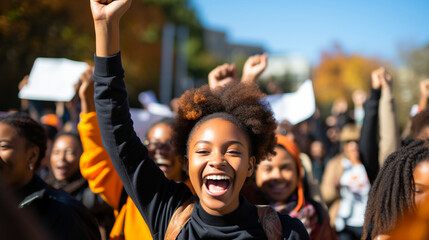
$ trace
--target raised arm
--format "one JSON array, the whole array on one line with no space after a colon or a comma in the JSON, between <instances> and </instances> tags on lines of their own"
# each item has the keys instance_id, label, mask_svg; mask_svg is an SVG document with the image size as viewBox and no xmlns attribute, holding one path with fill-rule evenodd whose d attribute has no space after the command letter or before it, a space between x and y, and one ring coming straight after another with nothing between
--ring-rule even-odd
<instances>
[{"instance_id":1,"label":"raised arm","mask_svg":"<svg viewBox=\"0 0 429 240\"><path fill-rule=\"evenodd\" d=\"M246 82L256 82L258 78L266 68L267 66L267 59L268 55L266 53L264 54L260 54L254 55L248 58L245 63L243 67L243 70L242 77L241 81Z\"/></svg>"},{"instance_id":2,"label":"raised arm","mask_svg":"<svg viewBox=\"0 0 429 240\"><path fill-rule=\"evenodd\" d=\"M88 180L89 185L92 191L97 194L101 194L104 200L112 207L117 210L119 207L123 189L123 185L119 177L114 168L107 151L103 148L97 117L95 112L94 95L94 82L92 78L93 67L89 67L88 70L83 73L79 81L80 81L79 94L81 105L80 123L78 125L78 129L84 150L80 159L80 170L83 177Z\"/></svg>"},{"instance_id":3,"label":"raised arm","mask_svg":"<svg viewBox=\"0 0 429 240\"><path fill-rule=\"evenodd\" d=\"M96 39L96 55L99 57L106 57L111 56L118 53L120 49L119 42L119 23L121 18L130 6L132 1L130 0L91 0L91 9L94 22L95 31Z\"/></svg>"},{"instance_id":4,"label":"raised arm","mask_svg":"<svg viewBox=\"0 0 429 240\"><path fill-rule=\"evenodd\" d=\"M238 81L236 72L235 65L226 63L223 64L218 66L209 73L208 78L209 86L211 90L213 90L219 87L222 87L232 81Z\"/></svg>"},{"instance_id":5,"label":"raised arm","mask_svg":"<svg viewBox=\"0 0 429 240\"><path fill-rule=\"evenodd\" d=\"M371 78L371 93L369 99L365 102L364 107L365 114L362 126L360 139L359 144L360 159L365 167L370 183L372 184L376 177L379 169L378 154L379 151L377 141L378 112L380 96L381 96L381 82L380 78Z\"/></svg>"},{"instance_id":6,"label":"raised arm","mask_svg":"<svg viewBox=\"0 0 429 240\"><path fill-rule=\"evenodd\" d=\"M380 167L383 165L384 161L387 157L389 155L397 149L399 148L400 144L399 128L396 113L395 103L392 90L392 86L393 82L392 77L388 74L384 68L380 68L373 71L372 78L378 78L381 83L381 95L379 109L379 131L380 135L379 144L379 163Z\"/></svg>"},{"instance_id":7,"label":"raised arm","mask_svg":"<svg viewBox=\"0 0 429 240\"><path fill-rule=\"evenodd\" d=\"M419 85L420 95L419 102L418 107L419 105L419 111L426 110L424 109L428 108L429 96L429 79L425 79L421 81L420 81Z\"/></svg>"},{"instance_id":8,"label":"raised arm","mask_svg":"<svg viewBox=\"0 0 429 240\"><path fill-rule=\"evenodd\" d=\"M163 173L149 156L147 150L135 133L129 110L129 106L124 81L124 72L119 51L119 19L130 6L131 0L118 0L103 4L94 0L91 0L91 9L93 14L96 37L96 47L95 68L93 76L95 83L95 104L103 145L107 151L118 174L127 192L139 210L153 235L157 234L164 235L166 229L171 216L176 208L183 202L193 195L185 184L178 184L165 178Z\"/></svg>"}]
</instances>

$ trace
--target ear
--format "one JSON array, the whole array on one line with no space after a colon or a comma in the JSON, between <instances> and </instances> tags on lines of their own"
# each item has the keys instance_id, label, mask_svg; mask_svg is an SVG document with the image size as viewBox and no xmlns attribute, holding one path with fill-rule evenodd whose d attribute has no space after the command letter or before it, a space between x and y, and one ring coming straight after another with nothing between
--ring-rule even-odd
<instances>
[{"instance_id":1,"label":"ear","mask_svg":"<svg viewBox=\"0 0 429 240\"><path fill-rule=\"evenodd\" d=\"M188 164L189 160L187 156L184 156L183 159L182 169L189 177L189 162Z\"/></svg>"},{"instance_id":2,"label":"ear","mask_svg":"<svg viewBox=\"0 0 429 240\"><path fill-rule=\"evenodd\" d=\"M300 180L303 180L305 175L305 170L303 166L302 165L300 170L299 168L300 173L299 171L300 175Z\"/></svg>"},{"instance_id":3,"label":"ear","mask_svg":"<svg viewBox=\"0 0 429 240\"><path fill-rule=\"evenodd\" d=\"M35 146L31 147L30 148L28 151L28 164L30 169L34 168L34 166L36 163L40 153L40 151L39 147Z\"/></svg>"},{"instance_id":4,"label":"ear","mask_svg":"<svg viewBox=\"0 0 429 240\"><path fill-rule=\"evenodd\" d=\"M256 165L256 158L253 156L251 156L249 160L248 169L247 177L251 177L253 175Z\"/></svg>"}]
</instances>

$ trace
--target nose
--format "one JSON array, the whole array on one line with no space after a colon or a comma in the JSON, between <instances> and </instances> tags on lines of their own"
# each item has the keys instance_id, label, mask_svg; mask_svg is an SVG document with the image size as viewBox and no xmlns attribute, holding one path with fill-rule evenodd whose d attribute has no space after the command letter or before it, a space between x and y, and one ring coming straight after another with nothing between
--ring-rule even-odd
<instances>
[{"instance_id":1,"label":"nose","mask_svg":"<svg viewBox=\"0 0 429 240\"><path fill-rule=\"evenodd\" d=\"M226 160L224 156L219 152L221 151L217 151L213 153L209 161L208 165L214 168L220 168L226 166Z\"/></svg>"},{"instance_id":2,"label":"nose","mask_svg":"<svg viewBox=\"0 0 429 240\"><path fill-rule=\"evenodd\" d=\"M281 179L281 173L279 168L273 168L270 173L269 176L270 179Z\"/></svg>"},{"instance_id":3,"label":"nose","mask_svg":"<svg viewBox=\"0 0 429 240\"><path fill-rule=\"evenodd\" d=\"M52 156L51 157L57 161L65 162L66 160L66 152L64 151L57 151L56 153L52 154Z\"/></svg>"}]
</instances>

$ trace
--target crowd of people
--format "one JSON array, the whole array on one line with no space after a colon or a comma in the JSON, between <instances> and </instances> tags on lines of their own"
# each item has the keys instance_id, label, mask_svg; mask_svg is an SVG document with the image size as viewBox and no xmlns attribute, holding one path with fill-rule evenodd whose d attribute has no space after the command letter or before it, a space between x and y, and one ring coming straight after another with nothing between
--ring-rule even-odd
<instances>
[{"instance_id":1,"label":"crowd of people","mask_svg":"<svg viewBox=\"0 0 429 240\"><path fill-rule=\"evenodd\" d=\"M95 66L84 71L76 87L76 97L70 102L56 105L57 113L34 114L33 108L44 109L38 102L22 101L22 112L5 114L0 120L0 236L5 239L329 239L351 240L396 239L427 239L429 234L426 228L429 217L429 79L420 81L420 98L418 112L400 134L392 89L393 79L383 66L372 71L370 93L360 90L353 94L354 107L348 107L347 101L340 99L334 102L330 116L323 120L318 109L311 118L294 125L286 121L277 122L256 81L267 65L267 54L251 56L245 62L241 79L237 76L235 65L224 63L208 73L208 85L188 90L178 99L173 118L164 118L151 126L142 140L134 130L127 98L119 44L119 22L132 1L90 0L96 35ZM409 231L406 224L413 224L415 231Z\"/></svg>"}]
</instances>

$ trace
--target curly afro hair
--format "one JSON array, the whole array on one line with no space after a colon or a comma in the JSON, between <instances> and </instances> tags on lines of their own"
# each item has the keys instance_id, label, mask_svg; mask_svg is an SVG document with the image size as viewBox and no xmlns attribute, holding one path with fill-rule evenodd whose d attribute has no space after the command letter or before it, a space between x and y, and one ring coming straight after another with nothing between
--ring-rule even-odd
<instances>
[{"instance_id":1,"label":"curly afro hair","mask_svg":"<svg viewBox=\"0 0 429 240\"><path fill-rule=\"evenodd\" d=\"M179 108L176 117L176 124L174 128L173 142L176 152L181 156L187 156L187 147L189 139L195 126L210 119L220 117L233 123L242 129L248 136L251 145L250 154L256 158L256 163L274 153L274 147L276 143L275 133L276 123L272 113L267 103L263 101L264 95L256 84L251 83L232 82L220 89L210 90L208 84L196 89L192 89L185 92L179 100Z\"/></svg>"}]
</instances>

